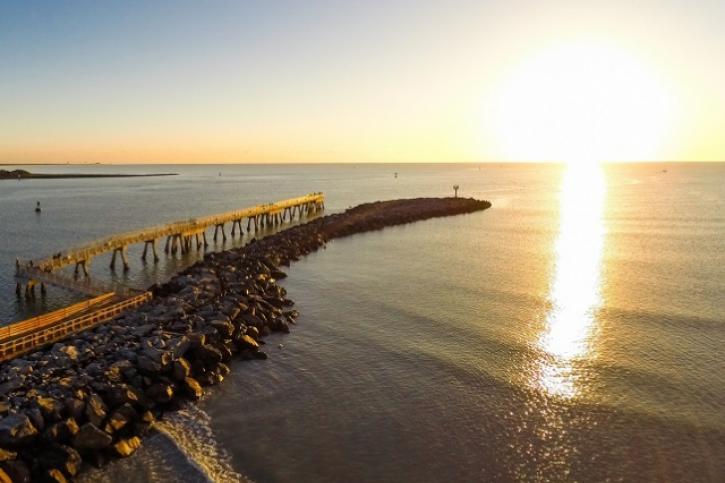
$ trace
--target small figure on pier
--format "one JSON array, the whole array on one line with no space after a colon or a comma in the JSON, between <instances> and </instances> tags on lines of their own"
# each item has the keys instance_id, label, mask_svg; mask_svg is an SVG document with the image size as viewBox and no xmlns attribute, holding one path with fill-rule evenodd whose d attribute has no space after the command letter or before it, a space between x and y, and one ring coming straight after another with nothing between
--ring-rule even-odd
<instances>
[{"instance_id":1,"label":"small figure on pier","mask_svg":"<svg viewBox=\"0 0 725 483\"><path fill-rule=\"evenodd\" d=\"M40 203L38 200L36 203L35 213L40 213L42 211L41 208Z\"/></svg>"},{"instance_id":2,"label":"small figure on pier","mask_svg":"<svg viewBox=\"0 0 725 483\"><path fill-rule=\"evenodd\" d=\"M455 185L453 186L454 192L454 197L457 198L459 187L459 185Z\"/></svg>"}]
</instances>

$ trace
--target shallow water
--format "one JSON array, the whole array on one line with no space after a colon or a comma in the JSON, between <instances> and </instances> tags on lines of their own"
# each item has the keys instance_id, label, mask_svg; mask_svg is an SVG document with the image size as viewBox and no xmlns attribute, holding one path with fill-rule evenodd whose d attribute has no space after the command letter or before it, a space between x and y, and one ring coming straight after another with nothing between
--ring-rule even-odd
<instances>
[{"instance_id":1,"label":"shallow water","mask_svg":"<svg viewBox=\"0 0 725 483\"><path fill-rule=\"evenodd\" d=\"M232 374L192 412L171 419L162 433L148 440L141 455L116 463L101 473L106 481L159 481L240 478L269 481L722 481L725 476L725 357L721 356L725 338L725 250L725 166L697 164L640 165L569 169L553 165L399 166L278 166L172 167L181 177L104 180L35 180L0 184L1 222L6 228L0 261L9 267L0 282L7 292L1 314L12 319L39 309L15 301L10 276L13 257L47 253L95 236L319 190L327 193L329 212L362 202L396 197L449 195L453 184L461 184L461 195L491 199L494 208L481 213L427 221L338 240L292 266L284 283L302 316L292 335L271 337L267 344L270 360L235 363ZM137 261L123 283L142 286L165 276L190 259L144 269ZM110 171L159 171L153 167L88 167ZM94 275L109 277L106 262L96 261ZM59 291L50 293L45 306L65 302ZM46 208L39 218L31 211L37 198Z\"/></svg>"}]
</instances>

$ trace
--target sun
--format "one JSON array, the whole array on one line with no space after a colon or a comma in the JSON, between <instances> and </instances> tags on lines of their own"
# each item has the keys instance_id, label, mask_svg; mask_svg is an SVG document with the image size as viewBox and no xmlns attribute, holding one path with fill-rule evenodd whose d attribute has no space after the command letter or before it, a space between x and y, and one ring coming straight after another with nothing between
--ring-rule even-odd
<instances>
[{"instance_id":1,"label":"sun","mask_svg":"<svg viewBox=\"0 0 725 483\"><path fill-rule=\"evenodd\" d=\"M492 116L496 137L506 158L519 161L560 161L582 163L606 161L651 160L656 158L660 147L671 126L674 117L672 96L654 70L626 51L602 43L580 42L550 48L531 57L513 70L497 89L492 110L486 114Z\"/></svg>"}]
</instances>

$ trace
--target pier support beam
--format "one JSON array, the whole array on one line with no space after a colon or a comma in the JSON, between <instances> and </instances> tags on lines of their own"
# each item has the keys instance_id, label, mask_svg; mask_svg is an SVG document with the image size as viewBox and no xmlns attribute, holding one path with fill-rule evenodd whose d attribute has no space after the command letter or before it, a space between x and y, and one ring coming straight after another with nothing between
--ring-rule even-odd
<instances>
[{"instance_id":1,"label":"pier support beam","mask_svg":"<svg viewBox=\"0 0 725 483\"><path fill-rule=\"evenodd\" d=\"M144 243L144 247L141 259L145 262L146 261L147 253L147 251L149 247L150 246L152 250L154 261L155 264L159 261L159 257L157 253L156 246L156 241L157 240L154 239L150 240L146 240Z\"/></svg>"},{"instance_id":2,"label":"pier support beam","mask_svg":"<svg viewBox=\"0 0 725 483\"><path fill-rule=\"evenodd\" d=\"M215 227L213 239L215 243L217 240L217 236L219 229L221 232L223 241L226 241L227 237L224 228L224 224L216 224Z\"/></svg>"},{"instance_id":3,"label":"pier support beam","mask_svg":"<svg viewBox=\"0 0 725 483\"><path fill-rule=\"evenodd\" d=\"M124 271L129 271L129 266L127 256L127 246L122 247L114 249L110 265L111 270L115 270L115 266L117 254L119 254L122 260L123 266Z\"/></svg>"},{"instance_id":4,"label":"pier support beam","mask_svg":"<svg viewBox=\"0 0 725 483\"><path fill-rule=\"evenodd\" d=\"M74 270L74 277L77 278L79 274L79 269L80 269L85 277L88 277L88 268L87 266L90 262L90 260L81 260L76 262Z\"/></svg>"},{"instance_id":5,"label":"pier support beam","mask_svg":"<svg viewBox=\"0 0 725 483\"><path fill-rule=\"evenodd\" d=\"M25 298L28 299L35 299L35 286L36 282L33 280L29 280L26 285L25 290Z\"/></svg>"},{"instance_id":6,"label":"pier support beam","mask_svg":"<svg viewBox=\"0 0 725 483\"><path fill-rule=\"evenodd\" d=\"M240 238L243 234L242 221L243 220L239 219L237 220L233 220L232 222L232 226L231 233L232 239L235 235L237 226L239 230L239 234Z\"/></svg>"}]
</instances>

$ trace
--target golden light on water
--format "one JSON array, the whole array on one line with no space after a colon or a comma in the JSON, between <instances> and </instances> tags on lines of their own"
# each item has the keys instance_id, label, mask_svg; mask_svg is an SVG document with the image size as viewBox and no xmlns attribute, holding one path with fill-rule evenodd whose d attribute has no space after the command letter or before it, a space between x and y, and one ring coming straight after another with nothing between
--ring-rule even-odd
<instances>
[{"instance_id":1,"label":"golden light on water","mask_svg":"<svg viewBox=\"0 0 725 483\"><path fill-rule=\"evenodd\" d=\"M606 187L601 165L589 163L569 163L563 178L560 201L560 228L555 250L555 267L549 294L551 308L546 318L546 327L538 343L546 355L539 368L537 384L550 394L563 397L573 397L579 392L578 375L574 367L576 360L589 356L591 337L596 328L597 311L601 304L601 269L605 230L603 216Z\"/></svg>"}]
</instances>

